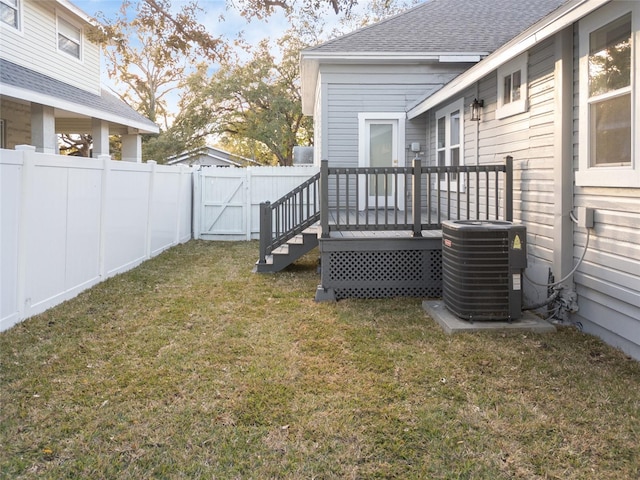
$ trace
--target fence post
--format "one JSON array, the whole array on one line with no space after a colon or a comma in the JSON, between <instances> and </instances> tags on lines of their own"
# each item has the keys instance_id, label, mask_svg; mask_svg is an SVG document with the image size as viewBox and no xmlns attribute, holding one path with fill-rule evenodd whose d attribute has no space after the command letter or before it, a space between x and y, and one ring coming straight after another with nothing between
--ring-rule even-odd
<instances>
[{"instance_id":1,"label":"fence post","mask_svg":"<svg viewBox=\"0 0 640 480\"><path fill-rule=\"evenodd\" d=\"M199 167L194 174L193 181L192 206L192 237L197 240L201 238L201 217L203 208L202 203L203 202L202 195L202 185L204 173L202 167Z\"/></svg>"},{"instance_id":2,"label":"fence post","mask_svg":"<svg viewBox=\"0 0 640 480\"><path fill-rule=\"evenodd\" d=\"M256 190L253 187L252 167L248 167L244 170L245 175L243 179L243 183L245 202L244 208L247 213L243 216L246 223L244 227L247 242L251 240L252 228L252 202L251 193ZM263 215L260 212L260 223ZM262 224L259 225L262 232Z\"/></svg>"},{"instance_id":3,"label":"fence post","mask_svg":"<svg viewBox=\"0 0 640 480\"><path fill-rule=\"evenodd\" d=\"M412 207L413 227L413 237L422 237L421 216L421 183L422 177L421 160L416 157L413 161Z\"/></svg>"},{"instance_id":4,"label":"fence post","mask_svg":"<svg viewBox=\"0 0 640 480\"><path fill-rule=\"evenodd\" d=\"M112 162L110 155L101 155L97 158L103 163L101 181L101 194L100 219L99 259L98 262L99 267L99 276L101 280L105 280L107 272L106 265L107 265L106 258L107 227L108 213L108 194L109 190L110 174Z\"/></svg>"},{"instance_id":5,"label":"fence post","mask_svg":"<svg viewBox=\"0 0 640 480\"><path fill-rule=\"evenodd\" d=\"M505 221L513 221L513 156L506 156L505 161L506 161L505 172Z\"/></svg>"},{"instance_id":6,"label":"fence post","mask_svg":"<svg viewBox=\"0 0 640 480\"><path fill-rule=\"evenodd\" d=\"M35 189L34 182L34 175L36 167L36 147L28 145L16 145L15 150L23 152L22 162L21 195L19 202L17 257L16 301L17 311L17 322L27 317L27 312L31 305L31 301L28 297L27 286L28 254L27 248L29 244L27 240L30 233L29 229L31 216L36 208L31 200Z\"/></svg>"},{"instance_id":7,"label":"fence post","mask_svg":"<svg viewBox=\"0 0 640 480\"><path fill-rule=\"evenodd\" d=\"M266 260L267 250L272 240L272 211L270 201L260 203L260 213L259 258L258 264L265 264Z\"/></svg>"},{"instance_id":8,"label":"fence post","mask_svg":"<svg viewBox=\"0 0 640 480\"><path fill-rule=\"evenodd\" d=\"M328 160L321 160L320 179L320 214L321 234L321 238L329 238L329 198L328 200L329 193L328 182L329 184Z\"/></svg>"},{"instance_id":9,"label":"fence post","mask_svg":"<svg viewBox=\"0 0 640 480\"><path fill-rule=\"evenodd\" d=\"M174 241L174 245L178 245L180 243L181 235L181 227L183 203L182 204L183 190L183 186L184 170L188 168L185 164L178 164L178 188L176 202L177 202L176 217L176 223Z\"/></svg>"},{"instance_id":10,"label":"fence post","mask_svg":"<svg viewBox=\"0 0 640 480\"><path fill-rule=\"evenodd\" d=\"M153 204L157 162L153 160L145 162L150 165L149 172L148 202L146 231L145 244L145 258L147 259L151 258L152 248L153 217Z\"/></svg>"}]
</instances>

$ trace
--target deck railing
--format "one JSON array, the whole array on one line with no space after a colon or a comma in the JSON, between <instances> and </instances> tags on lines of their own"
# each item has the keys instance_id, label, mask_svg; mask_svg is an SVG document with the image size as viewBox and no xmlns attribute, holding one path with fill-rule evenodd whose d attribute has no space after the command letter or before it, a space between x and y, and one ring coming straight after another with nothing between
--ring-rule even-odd
<instances>
[{"instance_id":1,"label":"deck railing","mask_svg":"<svg viewBox=\"0 0 640 480\"><path fill-rule=\"evenodd\" d=\"M506 157L505 164L465 166L423 166L420 160L416 159L411 167L379 167L357 168L330 167L327 161L322 161L320 175L320 220L322 237L327 238L332 232L345 231L410 230L414 236L420 236L423 230L441 229L443 220L459 219L480 220L513 220L513 157Z\"/></svg>"},{"instance_id":2,"label":"deck railing","mask_svg":"<svg viewBox=\"0 0 640 480\"><path fill-rule=\"evenodd\" d=\"M443 220L459 219L478 220L513 220L513 159L508 155L504 164L465 166L424 166L417 158L410 167L379 167L357 168L330 167L327 160L322 160L320 172L275 202L265 202L260 205L260 262L264 262L271 252L319 220L323 239L329 237L333 231L369 231L384 230L411 231L413 236L420 237L423 230L441 229Z\"/></svg>"},{"instance_id":3,"label":"deck railing","mask_svg":"<svg viewBox=\"0 0 640 480\"><path fill-rule=\"evenodd\" d=\"M317 173L287 194L274 202L265 202L260 204L260 262L264 263L267 256L275 249L300 233L310 226L318 222L320 218L319 183L320 173Z\"/></svg>"}]
</instances>

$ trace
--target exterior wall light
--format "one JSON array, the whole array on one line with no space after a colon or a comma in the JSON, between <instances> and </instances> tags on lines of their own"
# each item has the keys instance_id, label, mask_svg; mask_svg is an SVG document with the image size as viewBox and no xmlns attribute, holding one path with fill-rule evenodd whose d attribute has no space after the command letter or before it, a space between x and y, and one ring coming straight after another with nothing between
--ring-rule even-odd
<instances>
[{"instance_id":1,"label":"exterior wall light","mask_svg":"<svg viewBox=\"0 0 640 480\"><path fill-rule=\"evenodd\" d=\"M484 106L484 101L482 100L478 100L476 97L471 104L470 106L471 110L471 115L470 120L473 121L480 121L480 116L481 110Z\"/></svg>"}]
</instances>

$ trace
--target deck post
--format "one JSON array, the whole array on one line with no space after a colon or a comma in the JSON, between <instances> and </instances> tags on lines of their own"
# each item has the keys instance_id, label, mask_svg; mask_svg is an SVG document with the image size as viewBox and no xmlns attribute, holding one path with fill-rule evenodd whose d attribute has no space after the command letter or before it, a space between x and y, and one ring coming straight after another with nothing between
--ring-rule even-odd
<instances>
[{"instance_id":1,"label":"deck post","mask_svg":"<svg viewBox=\"0 0 640 480\"><path fill-rule=\"evenodd\" d=\"M421 191L422 177L421 160L416 157L413 161L412 209L413 229L412 237L422 237L421 216Z\"/></svg>"},{"instance_id":2,"label":"deck post","mask_svg":"<svg viewBox=\"0 0 640 480\"><path fill-rule=\"evenodd\" d=\"M260 229L259 252L259 259L258 263L265 264L266 262L267 249L272 240L272 209L269 201L260 203Z\"/></svg>"},{"instance_id":3,"label":"deck post","mask_svg":"<svg viewBox=\"0 0 640 480\"><path fill-rule=\"evenodd\" d=\"M320 216L321 238L329 238L329 169L328 160L321 160L320 179Z\"/></svg>"},{"instance_id":4,"label":"deck post","mask_svg":"<svg viewBox=\"0 0 640 480\"><path fill-rule=\"evenodd\" d=\"M505 221L513 221L513 156L506 156L505 160L506 164L505 168Z\"/></svg>"}]
</instances>

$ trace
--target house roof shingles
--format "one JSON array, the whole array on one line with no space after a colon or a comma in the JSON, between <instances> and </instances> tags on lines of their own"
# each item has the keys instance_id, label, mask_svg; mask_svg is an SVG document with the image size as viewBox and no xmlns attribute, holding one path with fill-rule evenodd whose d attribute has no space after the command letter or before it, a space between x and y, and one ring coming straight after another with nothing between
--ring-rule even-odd
<instances>
[{"instance_id":1,"label":"house roof shingles","mask_svg":"<svg viewBox=\"0 0 640 480\"><path fill-rule=\"evenodd\" d=\"M96 116L100 117L99 112L110 114L144 125L152 131L157 130L157 125L147 118L137 112L128 105L102 88L101 95L96 95L16 64L5 59L0 59L0 85L12 86L55 98L71 103L89 107L96 111Z\"/></svg>"},{"instance_id":2,"label":"house roof shingles","mask_svg":"<svg viewBox=\"0 0 640 480\"><path fill-rule=\"evenodd\" d=\"M419 53L447 52L454 53L483 52L492 52L569 0L427 0L426 2L390 18L319 45L304 51L322 54L378 52Z\"/></svg>"}]
</instances>

